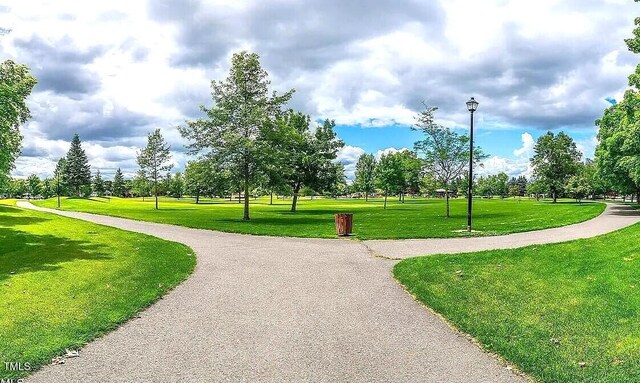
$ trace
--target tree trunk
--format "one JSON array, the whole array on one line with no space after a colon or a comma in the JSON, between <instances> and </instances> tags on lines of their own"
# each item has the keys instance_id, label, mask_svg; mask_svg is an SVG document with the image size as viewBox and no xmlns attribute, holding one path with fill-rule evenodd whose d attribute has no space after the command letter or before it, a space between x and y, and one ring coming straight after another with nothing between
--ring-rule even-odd
<instances>
[{"instance_id":1,"label":"tree trunk","mask_svg":"<svg viewBox=\"0 0 640 383\"><path fill-rule=\"evenodd\" d=\"M301 185L299 184L298 184L294 186L293 195L293 199L291 207L291 212L296 212L297 206L298 196Z\"/></svg>"},{"instance_id":2,"label":"tree trunk","mask_svg":"<svg viewBox=\"0 0 640 383\"><path fill-rule=\"evenodd\" d=\"M154 185L155 203L155 209L158 210L158 195L157 180L156 180Z\"/></svg>"},{"instance_id":3,"label":"tree trunk","mask_svg":"<svg viewBox=\"0 0 640 383\"><path fill-rule=\"evenodd\" d=\"M270 205L273 205L273 191L271 191L270 196Z\"/></svg>"},{"instance_id":4,"label":"tree trunk","mask_svg":"<svg viewBox=\"0 0 640 383\"><path fill-rule=\"evenodd\" d=\"M243 220L247 220L246 221L250 220L249 211L249 200L248 196L249 192L249 181L248 177L245 177L244 182L244 211Z\"/></svg>"},{"instance_id":5,"label":"tree trunk","mask_svg":"<svg viewBox=\"0 0 640 383\"><path fill-rule=\"evenodd\" d=\"M365 192L365 202L368 202L368 192Z\"/></svg>"},{"instance_id":6,"label":"tree trunk","mask_svg":"<svg viewBox=\"0 0 640 383\"><path fill-rule=\"evenodd\" d=\"M386 211L387 205L387 196L388 194L385 190L384 204L384 208Z\"/></svg>"},{"instance_id":7,"label":"tree trunk","mask_svg":"<svg viewBox=\"0 0 640 383\"><path fill-rule=\"evenodd\" d=\"M450 201L449 192L447 191L445 192L446 196L446 218L449 218L450 216Z\"/></svg>"},{"instance_id":8,"label":"tree trunk","mask_svg":"<svg viewBox=\"0 0 640 383\"><path fill-rule=\"evenodd\" d=\"M553 203L557 203L557 194L555 190L552 192L553 198Z\"/></svg>"},{"instance_id":9,"label":"tree trunk","mask_svg":"<svg viewBox=\"0 0 640 383\"><path fill-rule=\"evenodd\" d=\"M196 204L199 204L200 194L199 190L197 190L196 195Z\"/></svg>"}]
</instances>

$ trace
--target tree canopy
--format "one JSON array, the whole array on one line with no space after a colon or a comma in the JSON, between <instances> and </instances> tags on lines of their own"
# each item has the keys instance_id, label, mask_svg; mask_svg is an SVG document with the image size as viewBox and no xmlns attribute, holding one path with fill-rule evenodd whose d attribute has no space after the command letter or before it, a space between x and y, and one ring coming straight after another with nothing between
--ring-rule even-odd
<instances>
[{"instance_id":1,"label":"tree canopy","mask_svg":"<svg viewBox=\"0 0 640 383\"><path fill-rule=\"evenodd\" d=\"M415 152L423 159L423 165L426 171L432 174L435 180L446 189L446 217L449 217L449 191L454 181L468 174L469 156L469 138L464 135L460 135L449 128L436 123L434 115L438 108L425 106L424 110L417 116L417 122L412 129L424 133L424 139L414 143ZM487 157L479 147L474 147L474 166Z\"/></svg>"},{"instance_id":2,"label":"tree canopy","mask_svg":"<svg viewBox=\"0 0 640 383\"><path fill-rule=\"evenodd\" d=\"M384 209L387 209L387 198L389 194L399 193L402 189L405 178L403 159L399 152L382 155L376 169L376 183L379 188L383 190L384 194Z\"/></svg>"},{"instance_id":3,"label":"tree canopy","mask_svg":"<svg viewBox=\"0 0 640 383\"><path fill-rule=\"evenodd\" d=\"M354 184L355 189L365 195L365 200L368 201L369 195L375 191L375 179L377 162L373 154L363 153L358 159L356 166Z\"/></svg>"},{"instance_id":4,"label":"tree canopy","mask_svg":"<svg viewBox=\"0 0 640 383\"><path fill-rule=\"evenodd\" d=\"M241 184L244 194L244 205L243 220L249 220L249 193L256 181L263 172L265 153L264 147L260 144L264 127L275 120L281 113L281 108L291 97L293 90L278 96L275 91L269 95L269 86L268 73L261 67L258 54L242 51L233 55L228 77L224 81L211 81L211 93L214 104L210 109L201 105L201 109L208 117L188 122L180 128L181 134L190 141L189 147L192 153L207 154L233 174L236 181Z\"/></svg>"},{"instance_id":5,"label":"tree canopy","mask_svg":"<svg viewBox=\"0 0 640 383\"><path fill-rule=\"evenodd\" d=\"M13 168L15 160L19 157L22 137L19 131L19 127L26 122L31 117L29 109L25 101L38 81L31 75L28 66L18 64L10 60L7 60L0 64L0 184L6 181L9 173Z\"/></svg>"},{"instance_id":6,"label":"tree canopy","mask_svg":"<svg viewBox=\"0 0 640 383\"><path fill-rule=\"evenodd\" d=\"M333 162L336 158L338 150L344 145L342 141L338 139L334 131L335 122L326 120L312 131L310 116L290 110L277 118L275 124L265 127L263 134L268 143L272 154L266 161L278 164L279 174L291 189L293 196L291 211L295 213L300 190L305 187L318 191L330 189L337 164Z\"/></svg>"},{"instance_id":7,"label":"tree canopy","mask_svg":"<svg viewBox=\"0 0 640 383\"><path fill-rule=\"evenodd\" d=\"M137 157L137 161L140 168L147 178L153 182L153 188L155 199L155 209L158 209L158 183L162 177L162 172L170 170L174 165L170 163L171 157L170 147L165 141L159 129L157 129L148 135L147 146L139 151Z\"/></svg>"},{"instance_id":8,"label":"tree canopy","mask_svg":"<svg viewBox=\"0 0 640 383\"><path fill-rule=\"evenodd\" d=\"M534 147L534 155L531 159L531 163L534 176L538 181L542 182L552 195L554 204L562 192L569 179L577 173L582 155L578 150L575 143L572 138L563 132L558 133L557 135L552 132L548 132L538 139Z\"/></svg>"},{"instance_id":9,"label":"tree canopy","mask_svg":"<svg viewBox=\"0 0 640 383\"><path fill-rule=\"evenodd\" d=\"M91 183L91 171L87 156L81 144L81 141L77 133L75 134L71 142L70 148L67 154L64 162L63 173L64 185L70 188L72 193L76 196L79 196L83 194L83 187L90 187Z\"/></svg>"},{"instance_id":10,"label":"tree canopy","mask_svg":"<svg viewBox=\"0 0 640 383\"><path fill-rule=\"evenodd\" d=\"M599 178L611 189L622 194L635 193L640 197L640 76L640 63L629 77L630 89L625 92L623 100L605 110L603 115L600 119L596 120L596 124L599 128L598 137L599 143L596 149L596 155L595 159ZM635 20L636 27L633 32L633 37L625 40L629 51L640 54L640 17Z\"/></svg>"}]
</instances>

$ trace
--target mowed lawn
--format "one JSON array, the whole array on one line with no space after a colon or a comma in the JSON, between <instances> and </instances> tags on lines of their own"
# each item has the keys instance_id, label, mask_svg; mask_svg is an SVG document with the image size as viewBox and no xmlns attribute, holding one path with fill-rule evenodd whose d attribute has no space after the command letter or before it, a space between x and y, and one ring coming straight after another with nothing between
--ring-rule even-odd
<instances>
[{"instance_id":1,"label":"mowed lawn","mask_svg":"<svg viewBox=\"0 0 640 383\"><path fill-rule=\"evenodd\" d=\"M22 377L26 372L7 371L5 362L21 363L23 369L28 363L32 369L50 362L53 357L82 346L94 338L114 328L157 299L186 278L194 268L196 260L191 250L183 245L137 234L49 214L30 211L7 205L7 201L0 202L0 244L0 378L6 379Z\"/></svg>"},{"instance_id":2,"label":"mowed lawn","mask_svg":"<svg viewBox=\"0 0 640 383\"><path fill-rule=\"evenodd\" d=\"M613 383L640 382L640 240L640 224L603 236L560 244L527 247L519 249L414 258L402 261L395 266L394 275L416 298L445 317L456 327L476 338L486 349L497 353L540 382L609 382Z\"/></svg>"},{"instance_id":3,"label":"mowed lawn","mask_svg":"<svg viewBox=\"0 0 640 383\"><path fill-rule=\"evenodd\" d=\"M463 198L451 200L451 218L445 219L445 201L441 199L407 199L403 204L391 199L385 211L381 199L366 201L354 199L315 199L303 198L299 203L297 212L289 212L291 200L278 200L271 206L267 197L251 201L251 221L242 221L242 205L224 200L210 200L196 205L193 199L160 198L160 210L154 210L153 198L147 198L145 203L139 198L131 199L111 198L73 199L63 198L62 209L109 215L134 219L230 232L280 236L335 238L334 214L340 212L354 213L354 237L360 239L457 237L469 234L455 231L466 229L467 215L467 201ZM555 227L588 220L600 214L606 207L601 203L564 201L554 204L548 201L537 202L533 199L474 199L474 229L479 231L476 235L496 235ZM38 205L52 208L56 207L56 198L33 202Z\"/></svg>"}]
</instances>

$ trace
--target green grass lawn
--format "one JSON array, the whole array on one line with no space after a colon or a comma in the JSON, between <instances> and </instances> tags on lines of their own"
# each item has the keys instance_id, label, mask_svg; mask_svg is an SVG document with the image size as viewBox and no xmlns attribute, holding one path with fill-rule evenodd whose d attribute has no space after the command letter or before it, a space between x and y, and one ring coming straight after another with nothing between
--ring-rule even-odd
<instances>
[{"instance_id":1,"label":"green grass lawn","mask_svg":"<svg viewBox=\"0 0 640 383\"><path fill-rule=\"evenodd\" d=\"M394 276L419 300L447 318L454 326L476 338L486 349L497 353L540 382L568 383L573 382L640 382L640 240L640 223L628 228L603 236L560 244L533 246L512 250L487 251L476 253L412 258L398 263L394 269Z\"/></svg>"},{"instance_id":2,"label":"green grass lawn","mask_svg":"<svg viewBox=\"0 0 640 383\"><path fill-rule=\"evenodd\" d=\"M62 209L95 213L184 226L240 233L281 236L335 238L334 212L354 212L354 236L359 239L456 237L468 234L455 231L466 228L466 217L467 201L463 198L451 200L451 218L445 219L445 201L441 199L409 199L403 204L396 201L390 202L387 210L383 209L382 200L326 199L302 199L299 204L299 212L289 212L291 200L279 200L271 207L266 197L251 202L251 222L242 221L242 205L224 200L214 200L196 205L192 199L181 199L161 198L159 211L154 210L154 199L122 199L118 198L70 199L62 200ZM479 235L495 235L556 227L587 220L599 215L604 209L604 203L577 203L565 200L555 205L546 200L541 202L524 199L474 199L474 229L480 231ZM33 203L46 207L56 207L56 198Z\"/></svg>"},{"instance_id":3,"label":"green grass lawn","mask_svg":"<svg viewBox=\"0 0 640 383\"><path fill-rule=\"evenodd\" d=\"M75 349L114 328L157 299L186 278L194 269L195 257L190 249L180 244L50 214L31 211L9 206L12 202L0 201L0 292L0 379L19 378L25 373L7 371L4 362L28 363L34 369L51 361L52 357L64 353L65 349Z\"/></svg>"}]
</instances>

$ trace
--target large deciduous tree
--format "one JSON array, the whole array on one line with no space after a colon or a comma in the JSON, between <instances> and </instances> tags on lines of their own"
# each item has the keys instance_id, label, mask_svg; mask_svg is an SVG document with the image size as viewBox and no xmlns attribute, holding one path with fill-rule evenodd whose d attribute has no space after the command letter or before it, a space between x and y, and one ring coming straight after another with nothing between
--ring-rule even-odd
<instances>
[{"instance_id":1,"label":"large deciduous tree","mask_svg":"<svg viewBox=\"0 0 640 383\"><path fill-rule=\"evenodd\" d=\"M22 137L19 131L19 126L25 123L30 117L30 112L25 100L30 94L37 81L31 74L27 66L18 64L10 60L7 60L0 64L0 184L7 181L7 177L14 165L15 159L19 157Z\"/></svg>"},{"instance_id":2,"label":"large deciduous tree","mask_svg":"<svg viewBox=\"0 0 640 383\"><path fill-rule=\"evenodd\" d=\"M597 166L598 179L606 183L610 190L623 194L636 194L636 199L640 202L640 124L637 123L640 119L640 64L629 77L629 84L631 88L625 92L623 100L605 110L603 116L595 122L599 127L598 137L599 143L596 149L595 161ZM633 37L625 40L629 50L634 53L640 54L640 17L635 20L636 27L633 32Z\"/></svg>"},{"instance_id":3,"label":"large deciduous tree","mask_svg":"<svg viewBox=\"0 0 640 383\"><path fill-rule=\"evenodd\" d=\"M469 138L464 135L460 135L449 128L436 123L434 117L437 107L426 107L417 117L417 122L412 129L424 133L424 139L414 143L415 150L423 160L423 166L426 172L431 173L441 186L445 188L446 202L446 217L450 217L449 191L454 181L466 175L468 171L469 159ZM474 166L478 165L479 161L486 157L480 148L474 147Z\"/></svg>"},{"instance_id":4,"label":"large deciduous tree","mask_svg":"<svg viewBox=\"0 0 640 383\"><path fill-rule=\"evenodd\" d=\"M291 97L293 90L279 96L274 92L269 95L269 86L268 73L261 67L258 54L243 51L233 55L228 77L221 81L211 81L211 91L214 105L210 108L201 106L201 110L206 113L207 118L190 121L180 128L181 134L191 142L189 146L192 153L207 154L217 162L230 170L243 189L244 197L244 205L243 220L249 220L249 193L253 188L255 182L262 173L266 149L260 144L263 130L266 125L273 122L281 112L281 108Z\"/></svg>"},{"instance_id":5,"label":"large deciduous tree","mask_svg":"<svg viewBox=\"0 0 640 383\"><path fill-rule=\"evenodd\" d=\"M555 204L559 195L564 189L569 179L577 173L582 155L578 150L575 143L572 138L563 132L561 132L556 135L552 132L548 132L539 138L534 147L534 155L531 159L531 164L533 168L533 173L536 179L544 184L552 196Z\"/></svg>"},{"instance_id":6,"label":"large deciduous tree","mask_svg":"<svg viewBox=\"0 0 640 383\"><path fill-rule=\"evenodd\" d=\"M39 178L36 174L31 174L27 179L27 183L28 193L30 194L31 198L38 196L41 192L42 188L40 179Z\"/></svg>"},{"instance_id":7,"label":"large deciduous tree","mask_svg":"<svg viewBox=\"0 0 640 383\"><path fill-rule=\"evenodd\" d=\"M376 169L376 183L379 188L383 190L384 194L384 209L387 209L387 199L389 194L401 193L400 192L405 179L403 159L399 153L389 153L382 155Z\"/></svg>"},{"instance_id":8,"label":"large deciduous tree","mask_svg":"<svg viewBox=\"0 0 640 383\"><path fill-rule=\"evenodd\" d=\"M147 146L139 151L137 157L137 162L141 169L149 180L153 182L153 188L155 199L155 209L158 209L158 183L162 178L162 172L170 170L174 165L170 163L171 157L170 147L165 141L159 129L148 135Z\"/></svg>"},{"instance_id":9,"label":"large deciduous tree","mask_svg":"<svg viewBox=\"0 0 640 383\"><path fill-rule=\"evenodd\" d=\"M183 195L185 191L185 186L184 177L181 172L177 172L172 179L170 183L168 193L173 197L180 199Z\"/></svg>"},{"instance_id":10,"label":"large deciduous tree","mask_svg":"<svg viewBox=\"0 0 640 383\"><path fill-rule=\"evenodd\" d=\"M290 110L278 118L271 127L265 127L264 136L274 155L270 157L268 161L277 163L283 178L290 187L293 194L291 209L292 213L296 211L300 190L304 187L318 191L329 190L335 181L337 165L333 162L336 158L338 150L344 145L342 141L338 139L334 131L335 122L326 120L313 131L310 126L310 116Z\"/></svg>"},{"instance_id":11,"label":"large deciduous tree","mask_svg":"<svg viewBox=\"0 0 640 383\"><path fill-rule=\"evenodd\" d=\"M81 140L76 133L71 141L71 145L66 157L64 164L64 170L63 177L65 186L69 187L74 196L81 196L84 187L90 187L91 183L91 171L87 156L81 144Z\"/></svg>"},{"instance_id":12,"label":"large deciduous tree","mask_svg":"<svg viewBox=\"0 0 640 383\"><path fill-rule=\"evenodd\" d=\"M399 198L404 203L405 196L407 193L414 194L418 193L420 189L420 176L422 172L422 163L415 152L407 150L403 150L398 153L402 161L403 177L400 187Z\"/></svg>"},{"instance_id":13,"label":"large deciduous tree","mask_svg":"<svg viewBox=\"0 0 640 383\"><path fill-rule=\"evenodd\" d=\"M365 201L368 201L368 196L375 191L376 171L377 162L373 154L363 153L358 159L356 165L354 185L355 189L359 192L364 193L365 197Z\"/></svg>"}]
</instances>

